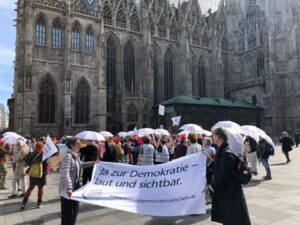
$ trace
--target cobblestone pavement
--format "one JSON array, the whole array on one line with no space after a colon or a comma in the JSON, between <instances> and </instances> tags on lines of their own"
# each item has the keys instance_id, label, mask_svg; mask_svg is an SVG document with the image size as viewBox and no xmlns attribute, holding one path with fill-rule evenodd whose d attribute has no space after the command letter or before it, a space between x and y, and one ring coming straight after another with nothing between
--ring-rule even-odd
<instances>
[{"instance_id":1,"label":"cobblestone pavement","mask_svg":"<svg viewBox=\"0 0 300 225\"><path fill-rule=\"evenodd\" d=\"M253 225L300 225L300 148L295 148L291 153L292 162L289 164L285 164L285 159L279 147L276 147L276 155L270 159L273 180L269 181L264 181L260 178L265 175L262 165L259 165L259 174L249 185L244 188ZM53 173L48 176L48 184L45 188L44 201L43 209L35 209L37 194L35 189L31 196L28 205L28 209L22 212L19 210L21 199L16 199L8 200L7 197L10 193L9 190L5 191L0 191L0 224L3 225L60 225L60 202L57 193L57 187L59 180L59 173ZM165 218L158 218L138 215L92 205L85 204L81 204L77 224L82 225L176 225L183 225L194 224L211 225L216 223L210 222L210 205L207 206L207 215ZM7 185L10 186L12 176L10 171ZM13 170L9 166L9 171Z\"/></svg>"}]
</instances>

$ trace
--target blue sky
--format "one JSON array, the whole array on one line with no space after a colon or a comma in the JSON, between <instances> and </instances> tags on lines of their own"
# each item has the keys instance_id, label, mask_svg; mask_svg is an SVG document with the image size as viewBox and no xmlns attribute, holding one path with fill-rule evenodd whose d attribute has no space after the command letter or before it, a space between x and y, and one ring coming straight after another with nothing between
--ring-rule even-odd
<instances>
[{"instance_id":1,"label":"blue sky","mask_svg":"<svg viewBox=\"0 0 300 225\"><path fill-rule=\"evenodd\" d=\"M1 33L0 38L0 103L6 105L8 97L9 99L13 91L14 67L13 63L15 55L15 32L16 34L14 23L15 25L14 19L16 19L16 12L14 11L15 5L15 0L0 0L0 29ZM208 9L212 7L213 11L217 9L218 4L220 0L199 0L203 13L207 12ZM176 4L178 3L178 0L170 0Z\"/></svg>"},{"instance_id":2,"label":"blue sky","mask_svg":"<svg viewBox=\"0 0 300 225\"><path fill-rule=\"evenodd\" d=\"M7 101L10 97L13 92L14 63L13 65L15 54L15 28L14 24L15 24L14 20L16 17L16 12L14 11L15 5L14 0L0 0L0 29L1 33L0 38L0 103L6 105Z\"/></svg>"}]
</instances>

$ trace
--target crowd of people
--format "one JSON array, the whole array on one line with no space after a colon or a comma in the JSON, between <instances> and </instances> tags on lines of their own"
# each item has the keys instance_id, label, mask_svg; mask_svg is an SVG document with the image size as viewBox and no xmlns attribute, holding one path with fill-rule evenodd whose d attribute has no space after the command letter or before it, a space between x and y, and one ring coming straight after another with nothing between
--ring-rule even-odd
<instances>
[{"instance_id":1,"label":"crowd of people","mask_svg":"<svg viewBox=\"0 0 300 225\"><path fill-rule=\"evenodd\" d=\"M229 154L230 148L226 131L220 127L212 131L212 138L197 133L163 136L165 135L151 135L140 137L136 135L125 137L107 137L104 142L89 140L79 140L74 137L65 136L59 140L52 138L53 144L62 144L66 146L67 150L60 162L61 179L59 185L59 194L61 198L61 211L62 215L61 225L75 224L79 208L79 203L70 199L74 191L91 180L92 176L93 165L102 161L120 163L127 163L135 165L157 165L192 154L202 153L207 156L207 187L203 192L212 197L212 220L227 225L251 225L241 184L234 178L237 168L236 158ZM43 160L43 152L45 148L45 138L28 138L27 141L19 140L13 145L4 143L0 138L0 190L7 190L7 163L12 163L13 177L11 183L11 195L7 198L22 198L21 205L21 210L25 209L29 198L36 185L38 189L37 208L42 206L44 187L47 183L46 178L51 169L50 159ZM244 154L238 157L244 161L249 162L251 172L254 176L258 175L257 163L261 162L266 171L265 180L271 180L272 176L269 164L269 157L275 154L273 146L261 137L258 142L250 136L244 136ZM290 163L289 153L292 149L293 141L287 133L283 132L280 142L282 143L282 150L287 159L287 163ZM237 218L232 216L238 209L241 216ZM59 156L59 152L52 157ZM29 179L29 186L27 182L27 175Z\"/></svg>"}]
</instances>

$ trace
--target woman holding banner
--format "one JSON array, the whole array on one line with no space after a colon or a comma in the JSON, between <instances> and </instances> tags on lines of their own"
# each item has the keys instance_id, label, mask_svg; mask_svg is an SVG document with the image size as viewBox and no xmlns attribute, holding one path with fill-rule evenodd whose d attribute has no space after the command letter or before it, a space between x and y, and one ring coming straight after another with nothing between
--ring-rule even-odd
<instances>
[{"instance_id":1,"label":"woman holding banner","mask_svg":"<svg viewBox=\"0 0 300 225\"><path fill-rule=\"evenodd\" d=\"M82 168L88 168L93 166L96 161L92 161L83 163L80 160L79 154L81 146L80 141L74 137L66 137L66 145L69 149L64 155L64 157L61 163L61 176L59 186L59 194L61 197L61 225L75 225L79 209L79 202L70 199L74 190L76 190L81 186L79 181Z\"/></svg>"},{"instance_id":2,"label":"woman holding banner","mask_svg":"<svg viewBox=\"0 0 300 225\"><path fill-rule=\"evenodd\" d=\"M205 190L206 193L209 189L213 193L212 206L212 213L211 217L212 221L221 223L224 225L251 225L246 202L242 187L235 174L238 166L237 158L232 154L228 144L228 138L226 132L222 128L218 128L213 131L213 141L219 148L217 152L214 164L214 176L211 182Z\"/></svg>"}]
</instances>

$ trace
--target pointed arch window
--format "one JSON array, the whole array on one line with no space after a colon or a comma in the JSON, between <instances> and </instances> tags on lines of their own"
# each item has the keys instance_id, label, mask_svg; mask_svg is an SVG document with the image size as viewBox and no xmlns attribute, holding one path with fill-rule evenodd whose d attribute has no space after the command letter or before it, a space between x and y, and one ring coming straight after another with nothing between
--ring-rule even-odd
<instances>
[{"instance_id":1,"label":"pointed arch window","mask_svg":"<svg viewBox=\"0 0 300 225\"><path fill-rule=\"evenodd\" d=\"M55 123L56 99L56 86L54 81L52 77L48 74L42 78L42 79L39 86L39 90L38 94L39 98L38 103L39 116L38 119L39 123L49 123L47 124Z\"/></svg>"},{"instance_id":2,"label":"pointed arch window","mask_svg":"<svg viewBox=\"0 0 300 225\"><path fill-rule=\"evenodd\" d=\"M203 33L202 42L202 46L207 47L209 47L209 40L208 36L206 32Z\"/></svg>"},{"instance_id":3,"label":"pointed arch window","mask_svg":"<svg viewBox=\"0 0 300 225\"><path fill-rule=\"evenodd\" d=\"M238 41L238 50L242 52L243 51L245 51L245 40L243 36L241 34L240 37Z\"/></svg>"},{"instance_id":4,"label":"pointed arch window","mask_svg":"<svg viewBox=\"0 0 300 225\"><path fill-rule=\"evenodd\" d=\"M130 41L125 45L124 52L124 71L125 89L126 91L131 93L135 91L135 56L134 49Z\"/></svg>"},{"instance_id":5,"label":"pointed arch window","mask_svg":"<svg viewBox=\"0 0 300 225\"><path fill-rule=\"evenodd\" d=\"M259 54L258 52L257 59L257 77L261 77L264 73L265 66L264 55L261 51Z\"/></svg>"},{"instance_id":6,"label":"pointed arch window","mask_svg":"<svg viewBox=\"0 0 300 225\"><path fill-rule=\"evenodd\" d=\"M169 99L169 98L173 97L173 87L174 73L175 57L171 49L169 48L166 53L165 55L164 62L164 91L165 99Z\"/></svg>"},{"instance_id":7,"label":"pointed arch window","mask_svg":"<svg viewBox=\"0 0 300 225\"><path fill-rule=\"evenodd\" d=\"M137 15L135 11L131 17L130 22L130 29L133 31L139 32L140 31L139 20L138 16Z\"/></svg>"},{"instance_id":8,"label":"pointed arch window","mask_svg":"<svg viewBox=\"0 0 300 225\"><path fill-rule=\"evenodd\" d=\"M106 72L107 92L107 111L110 112L115 112L116 108L115 100L116 98L116 47L114 39L110 36L107 40L106 53L106 58L107 56L106 63Z\"/></svg>"},{"instance_id":9,"label":"pointed arch window","mask_svg":"<svg viewBox=\"0 0 300 225\"><path fill-rule=\"evenodd\" d=\"M127 118L127 122L136 122L134 123L138 122L138 112L137 108L134 104L130 104L127 108L127 113L128 111Z\"/></svg>"},{"instance_id":10,"label":"pointed arch window","mask_svg":"<svg viewBox=\"0 0 300 225\"><path fill-rule=\"evenodd\" d=\"M153 20L150 18L149 19L149 25L150 31L150 35L155 35L155 28Z\"/></svg>"},{"instance_id":11,"label":"pointed arch window","mask_svg":"<svg viewBox=\"0 0 300 225\"><path fill-rule=\"evenodd\" d=\"M88 82L83 78L81 78L78 83L77 87L75 91L75 123L80 124L85 124L89 123L89 118L90 98L90 88Z\"/></svg>"},{"instance_id":12,"label":"pointed arch window","mask_svg":"<svg viewBox=\"0 0 300 225\"><path fill-rule=\"evenodd\" d=\"M248 38L248 48L251 49L256 47L257 46L257 42L256 35L253 33L251 33Z\"/></svg>"},{"instance_id":13,"label":"pointed arch window","mask_svg":"<svg viewBox=\"0 0 300 225\"><path fill-rule=\"evenodd\" d=\"M79 24L76 23L73 27L72 29L71 38L71 47L73 51L80 51L80 46L81 42L80 41L81 37L80 28Z\"/></svg>"},{"instance_id":14,"label":"pointed arch window","mask_svg":"<svg viewBox=\"0 0 300 225\"><path fill-rule=\"evenodd\" d=\"M177 28L175 22L173 21L170 27L170 38L171 40L175 40L176 42L177 38Z\"/></svg>"},{"instance_id":15,"label":"pointed arch window","mask_svg":"<svg viewBox=\"0 0 300 225\"><path fill-rule=\"evenodd\" d=\"M228 42L226 37L223 37L222 42L222 49L223 51L227 51L228 49Z\"/></svg>"},{"instance_id":16,"label":"pointed arch window","mask_svg":"<svg viewBox=\"0 0 300 225\"><path fill-rule=\"evenodd\" d=\"M197 58L194 53L191 53L191 57L189 61L190 61L190 65L192 77L192 92L194 96L197 96L198 92L197 91Z\"/></svg>"},{"instance_id":17,"label":"pointed arch window","mask_svg":"<svg viewBox=\"0 0 300 225\"><path fill-rule=\"evenodd\" d=\"M62 47L63 39L63 27L59 19L57 19L53 22L52 33L52 46L56 48L60 48Z\"/></svg>"},{"instance_id":18,"label":"pointed arch window","mask_svg":"<svg viewBox=\"0 0 300 225\"><path fill-rule=\"evenodd\" d=\"M117 13L116 22L117 27L121 28L126 29L126 16L123 10L124 9L120 9Z\"/></svg>"},{"instance_id":19,"label":"pointed arch window","mask_svg":"<svg viewBox=\"0 0 300 225\"><path fill-rule=\"evenodd\" d=\"M85 46L86 52L91 53L94 51L94 36L93 31L90 27L87 31L85 39Z\"/></svg>"},{"instance_id":20,"label":"pointed arch window","mask_svg":"<svg viewBox=\"0 0 300 225\"><path fill-rule=\"evenodd\" d=\"M205 81L206 71L204 59L202 57L199 59L198 66L198 91L199 97L204 97L206 96L205 85Z\"/></svg>"},{"instance_id":21,"label":"pointed arch window","mask_svg":"<svg viewBox=\"0 0 300 225\"><path fill-rule=\"evenodd\" d=\"M260 46L264 46L264 34L262 30L260 33Z\"/></svg>"},{"instance_id":22,"label":"pointed arch window","mask_svg":"<svg viewBox=\"0 0 300 225\"><path fill-rule=\"evenodd\" d=\"M36 45L46 45L46 26L45 19L41 16L40 15L36 21L35 30L35 41Z\"/></svg>"},{"instance_id":23,"label":"pointed arch window","mask_svg":"<svg viewBox=\"0 0 300 225\"><path fill-rule=\"evenodd\" d=\"M153 92L154 104L158 104L158 62L157 55L154 53L152 56L152 61L153 77Z\"/></svg>"},{"instance_id":24,"label":"pointed arch window","mask_svg":"<svg viewBox=\"0 0 300 225\"><path fill-rule=\"evenodd\" d=\"M103 9L103 14L104 24L108 25L112 25L112 13L110 8L107 2L105 2Z\"/></svg>"},{"instance_id":25,"label":"pointed arch window","mask_svg":"<svg viewBox=\"0 0 300 225\"><path fill-rule=\"evenodd\" d=\"M165 17L163 16L162 15L158 24L158 36L161 37L166 38L166 28Z\"/></svg>"},{"instance_id":26,"label":"pointed arch window","mask_svg":"<svg viewBox=\"0 0 300 225\"><path fill-rule=\"evenodd\" d=\"M199 31L195 29L192 34L192 43L195 45L200 45L201 44L200 39Z\"/></svg>"}]
</instances>

